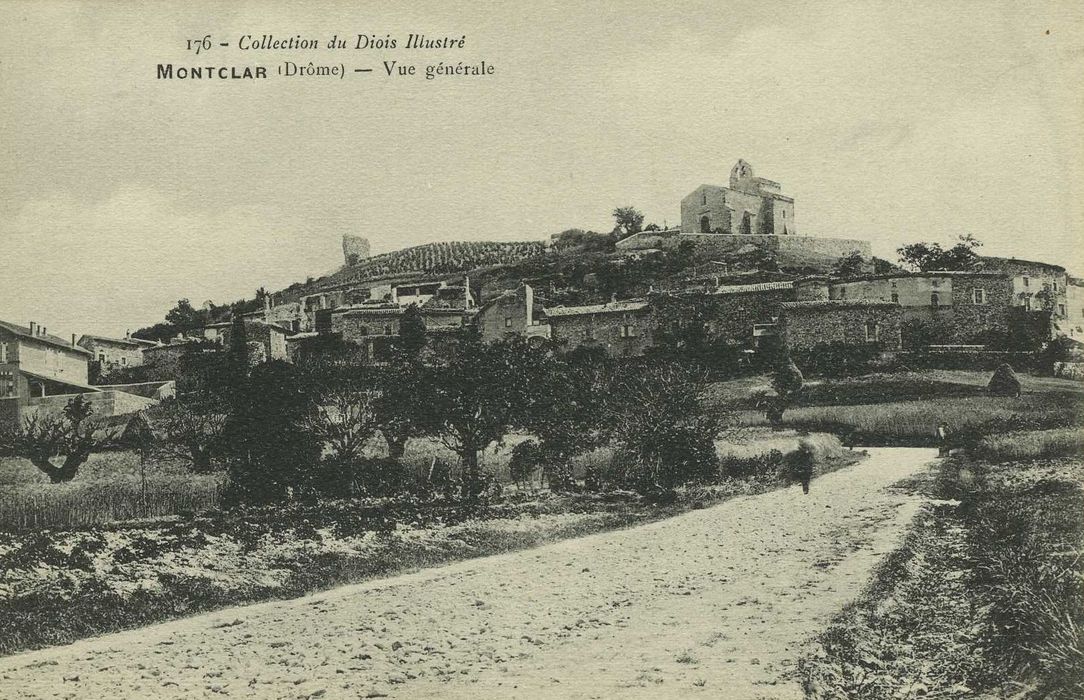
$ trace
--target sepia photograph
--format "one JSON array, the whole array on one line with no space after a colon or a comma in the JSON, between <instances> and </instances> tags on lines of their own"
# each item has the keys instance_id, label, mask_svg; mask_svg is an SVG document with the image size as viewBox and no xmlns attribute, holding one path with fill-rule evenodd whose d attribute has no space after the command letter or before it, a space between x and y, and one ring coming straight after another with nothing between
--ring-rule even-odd
<instances>
[{"instance_id":1,"label":"sepia photograph","mask_svg":"<svg viewBox=\"0 0 1084 700\"><path fill-rule=\"evenodd\" d=\"M1084 5L1070 0L507 1L0 0L0 700L329 699L1081 700L1084 691Z\"/></svg>"}]
</instances>

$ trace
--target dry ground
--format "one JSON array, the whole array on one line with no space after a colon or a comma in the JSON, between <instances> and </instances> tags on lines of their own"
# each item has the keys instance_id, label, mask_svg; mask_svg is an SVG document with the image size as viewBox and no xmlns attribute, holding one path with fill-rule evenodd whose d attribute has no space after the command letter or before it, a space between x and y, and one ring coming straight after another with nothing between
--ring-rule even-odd
<instances>
[{"instance_id":1,"label":"dry ground","mask_svg":"<svg viewBox=\"0 0 1084 700\"><path fill-rule=\"evenodd\" d=\"M303 599L238 608L0 660L0 696L92 698L180 697L339 698L378 697L408 698L801 697L799 686L788 674L807 643L846 602L855 598L880 557L895 547L919 504L918 499L884 488L930 463L932 449L873 449L867 461L815 480L808 497L797 487L739 499L652 524L338 589Z\"/></svg>"}]
</instances>

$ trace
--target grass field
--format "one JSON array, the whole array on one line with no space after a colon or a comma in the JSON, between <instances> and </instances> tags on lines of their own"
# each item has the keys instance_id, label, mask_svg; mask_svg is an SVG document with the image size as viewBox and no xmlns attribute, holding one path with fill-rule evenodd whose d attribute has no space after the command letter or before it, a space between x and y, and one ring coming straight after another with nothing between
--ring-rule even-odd
<instances>
[{"instance_id":1,"label":"grass field","mask_svg":"<svg viewBox=\"0 0 1084 700\"><path fill-rule=\"evenodd\" d=\"M956 458L943 462L934 476L910 485L936 499L919 513L902 547L886 558L860 600L846 608L819 638L814 653L800 661L799 672L808 698L1007 697L1023 699L1084 697L1084 559L1080 554L1084 533L1084 463L1079 452L1074 459L1022 462L994 466Z\"/></svg>"},{"instance_id":2,"label":"grass field","mask_svg":"<svg viewBox=\"0 0 1084 700\"><path fill-rule=\"evenodd\" d=\"M1018 398L982 396L870 404L866 405L799 407L786 412L782 421L787 428L844 435L854 444L900 446L931 446L936 444L936 428L942 421L947 423L951 432L959 434L975 430L999 431L1018 423L1034 428L1058 428L1082 424L1084 420L1084 402L1077 394L1028 394ZM744 425L761 426L768 424L762 413L748 411L741 414L740 420Z\"/></svg>"}]
</instances>

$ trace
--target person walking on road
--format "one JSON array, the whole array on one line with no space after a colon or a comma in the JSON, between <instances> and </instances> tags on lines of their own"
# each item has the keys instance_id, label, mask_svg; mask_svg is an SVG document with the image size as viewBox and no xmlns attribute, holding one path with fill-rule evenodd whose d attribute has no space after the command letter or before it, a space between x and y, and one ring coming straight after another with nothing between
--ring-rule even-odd
<instances>
[{"instance_id":1,"label":"person walking on road","mask_svg":"<svg viewBox=\"0 0 1084 700\"><path fill-rule=\"evenodd\" d=\"M939 457L946 457L950 454L949 431L947 423L943 421L937 426L937 434L939 450Z\"/></svg>"},{"instance_id":2,"label":"person walking on road","mask_svg":"<svg viewBox=\"0 0 1084 700\"><path fill-rule=\"evenodd\" d=\"M797 451L791 455L791 469L792 477L801 483L804 494L808 494L815 463L815 448L811 440L806 436L799 440Z\"/></svg>"}]
</instances>

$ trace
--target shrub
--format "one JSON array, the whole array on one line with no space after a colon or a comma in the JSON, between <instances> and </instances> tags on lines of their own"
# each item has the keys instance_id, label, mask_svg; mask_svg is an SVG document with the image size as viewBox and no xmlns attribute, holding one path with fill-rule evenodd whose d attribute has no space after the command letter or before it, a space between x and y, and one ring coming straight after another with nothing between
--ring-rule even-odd
<instances>
[{"instance_id":1,"label":"shrub","mask_svg":"<svg viewBox=\"0 0 1084 700\"><path fill-rule=\"evenodd\" d=\"M1021 386L1019 380L1011 366L1006 363L1002 363L995 371L988 385L988 394L995 396L1019 396L1021 392Z\"/></svg>"},{"instance_id":2,"label":"shrub","mask_svg":"<svg viewBox=\"0 0 1084 700\"><path fill-rule=\"evenodd\" d=\"M854 345L840 342L818 344L809 349L795 353L795 362L809 373L827 377L836 377L855 376L868 373L873 362L878 359L881 351L879 346L875 344Z\"/></svg>"}]
</instances>

